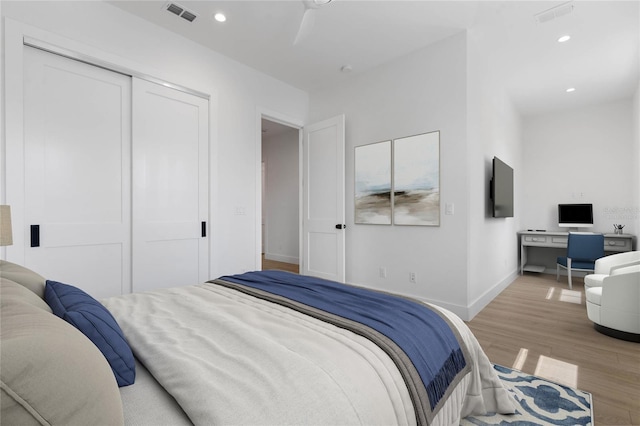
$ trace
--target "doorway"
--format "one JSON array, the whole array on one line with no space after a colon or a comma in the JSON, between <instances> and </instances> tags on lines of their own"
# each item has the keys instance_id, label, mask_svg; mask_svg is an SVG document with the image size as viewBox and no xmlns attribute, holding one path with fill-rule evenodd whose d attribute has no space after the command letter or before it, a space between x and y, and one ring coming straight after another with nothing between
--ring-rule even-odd
<instances>
[{"instance_id":1,"label":"doorway","mask_svg":"<svg viewBox=\"0 0 640 426\"><path fill-rule=\"evenodd\" d=\"M279 269L299 273L300 236L299 222L300 190L299 150L300 132L298 128L293 127L262 117L261 122L262 180L262 203L261 210L262 244L262 269Z\"/></svg>"}]
</instances>

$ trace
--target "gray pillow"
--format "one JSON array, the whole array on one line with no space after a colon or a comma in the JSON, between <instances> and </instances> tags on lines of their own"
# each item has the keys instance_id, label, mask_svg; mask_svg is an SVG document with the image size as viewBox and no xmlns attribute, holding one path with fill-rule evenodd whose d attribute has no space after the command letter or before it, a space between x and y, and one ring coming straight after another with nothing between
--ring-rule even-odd
<instances>
[{"instance_id":1,"label":"gray pillow","mask_svg":"<svg viewBox=\"0 0 640 426\"><path fill-rule=\"evenodd\" d=\"M3 307L7 304L13 303L14 300L19 300L37 307L51 313L52 311L46 302L26 287L4 277L0 277L0 283L2 298L0 301L1 306Z\"/></svg>"},{"instance_id":2,"label":"gray pillow","mask_svg":"<svg viewBox=\"0 0 640 426\"><path fill-rule=\"evenodd\" d=\"M45 283L45 278L31 270L16 264L2 260L0 260L0 277L8 279L24 286L36 294L42 299L44 300Z\"/></svg>"},{"instance_id":3,"label":"gray pillow","mask_svg":"<svg viewBox=\"0 0 640 426\"><path fill-rule=\"evenodd\" d=\"M95 345L79 331L65 321L25 300L21 294L6 292L11 286L2 285L0 297L2 301L1 317L2 329L0 348L0 402L2 423L9 425L47 424L56 425L122 425L124 421L121 399L116 381L107 361Z\"/></svg>"}]
</instances>

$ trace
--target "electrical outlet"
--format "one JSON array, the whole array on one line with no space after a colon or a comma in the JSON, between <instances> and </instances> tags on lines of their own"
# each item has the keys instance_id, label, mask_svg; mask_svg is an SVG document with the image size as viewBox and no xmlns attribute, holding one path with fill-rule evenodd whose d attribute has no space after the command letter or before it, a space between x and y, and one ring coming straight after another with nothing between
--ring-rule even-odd
<instances>
[{"instance_id":1,"label":"electrical outlet","mask_svg":"<svg viewBox=\"0 0 640 426\"><path fill-rule=\"evenodd\" d=\"M413 284L416 284L417 282L417 274L414 272L410 272L409 275L409 282Z\"/></svg>"},{"instance_id":2,"label":"electrical outlet","mask_svg":"<svg viewBox=\"0 0 640 426\"><path fill-rule=\"evenodd\" d=\"M385 278L387 277L387 273L386 268L382 267L380 267L379 270L379 277L381 278Z\"/></svg>"}]
</instances>

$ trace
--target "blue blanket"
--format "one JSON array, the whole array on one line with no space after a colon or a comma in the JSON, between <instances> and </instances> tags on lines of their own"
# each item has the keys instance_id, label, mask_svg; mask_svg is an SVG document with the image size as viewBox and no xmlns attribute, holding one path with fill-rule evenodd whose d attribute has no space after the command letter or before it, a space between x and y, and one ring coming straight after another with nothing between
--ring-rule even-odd
<instances>
[{"instance_id":1,"label":"blue blanket","mask_svg":"<svg viewBox=\"0 0 640 426\"><path fill-rule=\"evenodd\" d=\"M262 271L222 277L219 280L238 284L283 297L325 312L360 323L377 331L393 341L409 358L419 374L427 393L432 412L458 374L465 369L466 363L463 351L456 336L449 325L438 313L422 303L405 298L308 276L304 276L280 271Z\"/></svg>"}]
</instances>

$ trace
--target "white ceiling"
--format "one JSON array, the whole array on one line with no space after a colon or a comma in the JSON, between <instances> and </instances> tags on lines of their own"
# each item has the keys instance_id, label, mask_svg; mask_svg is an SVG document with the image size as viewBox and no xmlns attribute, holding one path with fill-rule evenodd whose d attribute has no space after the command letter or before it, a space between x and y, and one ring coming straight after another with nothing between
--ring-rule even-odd
<instances>
[{"instance_id":1,"label":"white ceiling","mask_svg":"<svg viewBox=\"0 0 640 426\"><path fill-rule=\"evenodd\" d=\"M503 34L494 42L496 50L486 57L489 65L505 82L512 95L515 104L524 115L633 96L640 74L640 1L573 1L573 12L545 23L537 23L534 15L564 3L560 1L468 1L336 0L316 10L315 23L310 34L297 44L293 43L305 10L303 0L174 1L198 16L192 23L165 11L166 1L129 1L117 0L110 3L298 88L311 92L343 81L465 30L473 31L478 28L492 28L494 35ZM227 21L219 24L213 20L213 14L220 11L226 13ZM569 42L561 44L555 40L564 33L573 36ZM353 67L350 73L340 72L344 64ZM567 95L565 88L576 87L576 92Z\"/></svg>"}]
</instances>

